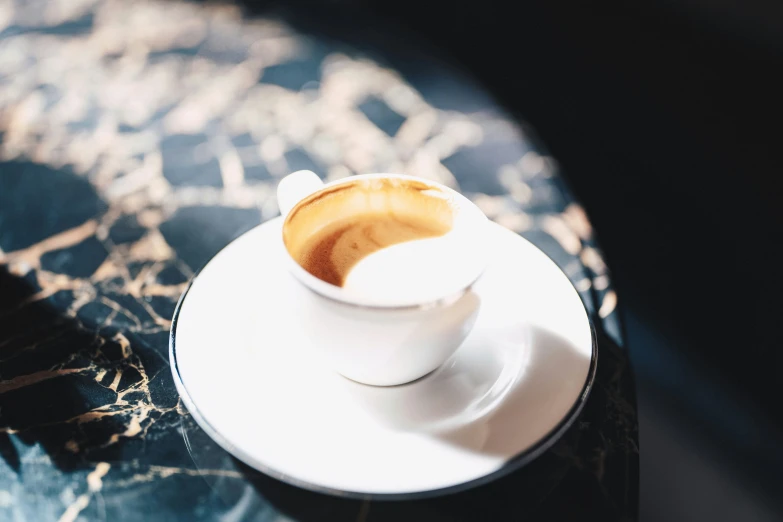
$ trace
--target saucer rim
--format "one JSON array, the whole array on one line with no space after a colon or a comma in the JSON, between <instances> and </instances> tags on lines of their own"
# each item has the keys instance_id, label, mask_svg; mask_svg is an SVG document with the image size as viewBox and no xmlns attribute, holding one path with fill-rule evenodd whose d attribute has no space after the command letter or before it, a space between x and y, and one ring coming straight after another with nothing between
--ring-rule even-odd
<instances>
[{"instance_id":1,"label":"saucer rim","mask_svg":"<svg viewBox=\"0 0 783 522\"><path fill-rule=\"evenodd\" d=\"M462 492L494 481L529 464L554 445L574 423L585 406L596 380L598 359L597 337L593 321L582 296L574 287L564 270L537 246L523 237L494 222L489 222L491 226L496 226L525 241L544 255L566 278L580 300L589 326L591 339L591 356L587 377L576 401L556 426L530 447L512 457L496 470L480 477L446 487L401 493L379 493L344 490L302 480L263 464L240 448L232 444L214 427L206 420L191 398L180 373L176 351L176 331L182 306L199 275L218 255L240 238L260 227L267 225L281 217L276 217L259 224L236 237L211 256L194 274L179 299L175 308L169 333L169 362L175 386L185 407L201 429L205 431L209 437L230 454L255 470L280 481L312 492L359 500L385 500L396 501L424 499Z\"/></svg>"}]
</instances>

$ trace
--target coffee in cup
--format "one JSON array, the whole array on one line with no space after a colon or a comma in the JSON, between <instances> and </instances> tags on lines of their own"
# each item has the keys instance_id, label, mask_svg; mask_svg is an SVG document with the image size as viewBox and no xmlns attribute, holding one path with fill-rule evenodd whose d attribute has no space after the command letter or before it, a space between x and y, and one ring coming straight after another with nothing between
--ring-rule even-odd
<instances>
[{"instance_id":1,"label":"coffee in cup","mask_svg":"<svg viewBox=\"0 0 783 522\"><path fill-rule=\"evenodd\" d=\"M321 280L339 287L344 286L350 272L359 262L382 249L405 242L429 239L442 236L451 230L454 220L454 209L447 195L429 184L415 179L385 178L359 179L322 190L304 199L288 214L284 231L284 244L295 261L309 273Z\"/></svg>"},{"instance_id":2,"label":"coffee in cup","mask_svg":"<svg viewBox=\"0 0 783 522\"><path fill-rule=\"evenodd\" d=\"M302 285L297 309L301 316L301 333L315 340L337 372L360 383L375 385L396 385L412 381L434 370L453 354L471 330L481 303L471 288L484 270L491 254L486 244L487 217L471 202L452 189L420 178L390 174L361 175L324 185L313 172L301 171L287 176L278 184L278 201L282 215L282 252L291 273Z\"/></svg>"}]
</instances>

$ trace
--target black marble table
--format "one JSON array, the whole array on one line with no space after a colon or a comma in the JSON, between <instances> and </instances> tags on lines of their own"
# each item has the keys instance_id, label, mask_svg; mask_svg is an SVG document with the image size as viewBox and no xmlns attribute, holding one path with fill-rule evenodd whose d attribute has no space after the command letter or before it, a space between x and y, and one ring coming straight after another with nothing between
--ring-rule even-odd
<instances>
[{"instance_id":1,"label":"black marble table","mask_svg":"<svg viewBox=\"0 0 783 522\"><path fill-rule=\"evenodd\" d=\"M559 176L556 164L533 140L528 129L513 120L470 80L419 52L420 63L397 64L381 52L299 30L288 20L243 16L238 8L174 2L5 0L0 3L0 483L0 520L73 521L506 520L636 520L638 505L638 451L634 388L616 312L616 296L586 216ZM235 236L278 214L273 191L279 177L305 167L331 180L363 172L404 172L437 180L463 191L495 221L523 235L550 255L574 282L595 322L599 349L598 379L580 419L554 447L523 470L468 492L416 502L374 502L328 497L283 484L245 467L220 449L195 424L176 394L168 363L168 336L174 305L195 270Z\"/></svg>"}]
</instances>

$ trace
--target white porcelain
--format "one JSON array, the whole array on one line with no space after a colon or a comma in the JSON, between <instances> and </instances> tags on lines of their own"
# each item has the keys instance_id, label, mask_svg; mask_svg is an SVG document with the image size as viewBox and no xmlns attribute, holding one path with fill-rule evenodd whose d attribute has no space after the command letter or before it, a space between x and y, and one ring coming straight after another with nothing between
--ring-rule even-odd
<instances>
[{"instance_id":1,"label":"white porcelain","mask_svg":"<svg viewBox=\"0 0 783 522\"><path fill-rule=\"evenodd\" d=\"M407 383L434 371L455 352L471 330L482 301L470 289L483 272L492 253L486 242L487 218L472 202L452 189L430 181L403 175L375 174L356 176L325 185L311 171L300 171L283 178L278 187L278 200L283 217L304 198L323 188L363 179L388 178L417 179L437 188L451 199L455 210L454 228L442 237L394 245L369 256L353 269L350 276L363 279L355 285L347 284L342 288L317 279L295 262L286 251L280 234L280 250L288 270L309 292L302 295L298 308L302 320L298 327L320 346L330 366L343 375L360 383L384 386ZM414 281L417 274L422 281Z\"/></svg>"},{"instance_id":2,"label":"white porcelain","mask_svg":"<svg viewBox=\"0 0 783 522\"><path fill-rule=\"evenodd\" d=\"M552 444L575 419L585 401L595 375L596 361L591 326L580 298L562 271L531 243L496 225L488 226L487 238L497 253L472 291L481 304L474 327L457 352L434 372L414 382L396 387L367 386L344 378L327 368L323 347L303 332L302 300L313 293L285 272L285 258L276 254L282 222L278 218L253 229L222 250L197 275L175 311L170 346L171 370L184 404L202 428L222 447L251 466L288 483L323 492L359 497L402 498L443 493L488 481L529 462Z\"/></svg>"}]
</instances>

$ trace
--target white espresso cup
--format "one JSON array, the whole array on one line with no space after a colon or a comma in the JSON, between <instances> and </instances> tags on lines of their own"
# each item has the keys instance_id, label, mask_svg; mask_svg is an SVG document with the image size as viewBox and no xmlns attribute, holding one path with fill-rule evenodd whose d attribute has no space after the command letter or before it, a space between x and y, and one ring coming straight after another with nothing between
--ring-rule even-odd
<instances>
[{"instance_id":1,"label":"white espresso cup","mask_svg":"<svg viewBox=\"0 0 783 522\"><path fill-rule=\"evenodd\" d=\"M483 272L491 255L487 239L488 219L471 201L452 189L425 179L395 174L373 174L353 176L326 185L311 171L298 171L282 179L277 188L278 203L283 217L283 251L290 274L307 289L300 305L303 331L323 351L335 371L352 380L369 385L386 386L403 384L417 379L433 371L450 358L471 331L479 310L480 299L471 289ZM302 228L296 221L302 207L319 204L319 196L347 184L366 183L371 187L374 180L423 183L448 202L453 218L450 230L438 237L400 243L377 251L358 263L351 271L352 284L336 285L315 277L298 263L286 245L286 234ZM310 231L331 223L307 224Z\"/></svg>"}]
</instances>

